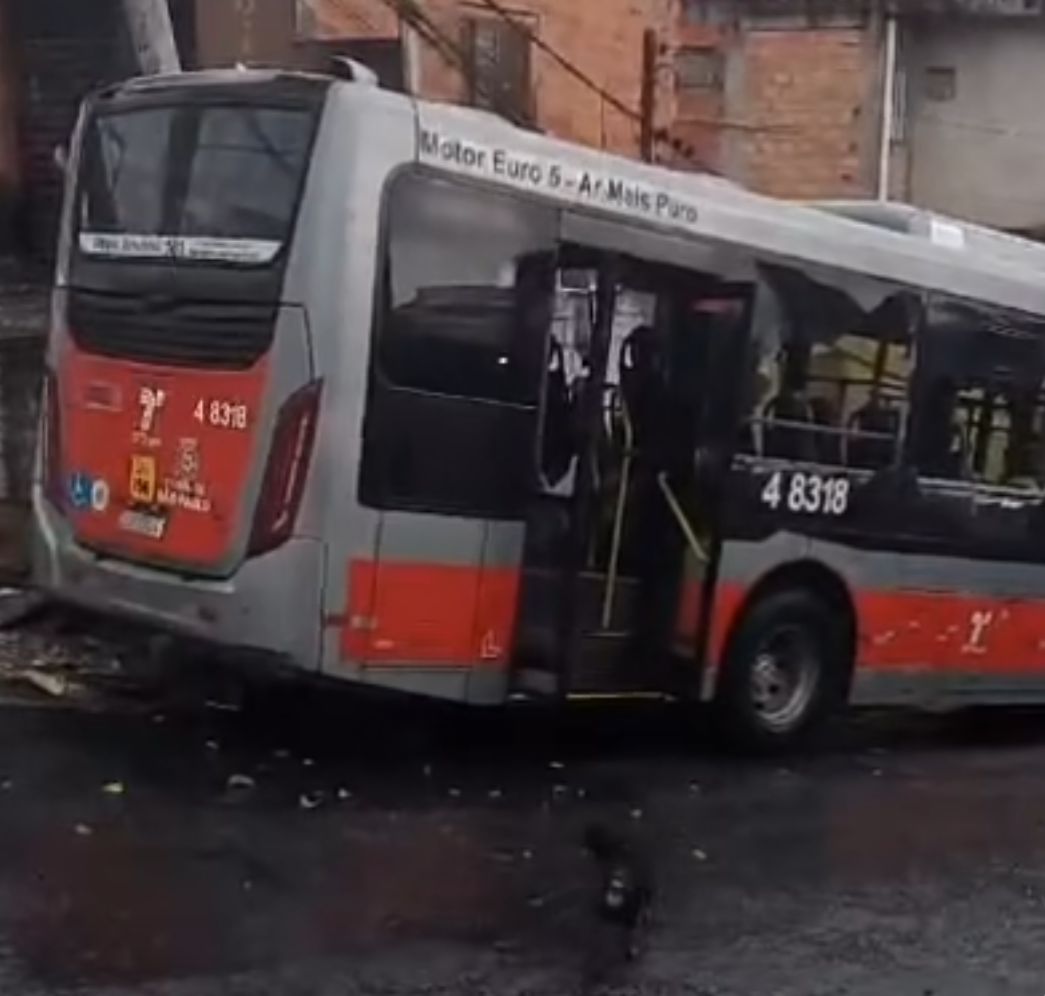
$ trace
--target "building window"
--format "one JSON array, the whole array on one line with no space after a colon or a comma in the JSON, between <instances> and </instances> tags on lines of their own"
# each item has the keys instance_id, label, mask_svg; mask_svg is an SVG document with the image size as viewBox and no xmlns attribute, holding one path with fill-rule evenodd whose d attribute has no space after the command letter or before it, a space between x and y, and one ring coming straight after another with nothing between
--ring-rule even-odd
<instances>
[{"instance_id":1,"label":"building window","mask_svg":"<svg viewBox=\"0 0 1045 996\"><path fill-rule=\"evenodd\" d=\"M956 97L956 71L954 67L933 66L926 69L924 88L926 98L933 101L942 102L953 101Z\"/></svg>"},{"instance_id":2,"label":"building window","mask_svg":"<svg viewBox=\"0 0 1045 996\"><path fill-rule=\"evenodd\" d=\"M675 67L678 91L682 94L721 90L724 82L724 61L721 50L708 46L682 48L675 55Z\"/></svg>"},{"instance_id":3,"label":"building window","mask_svg":"<svg viewBox=\"0 0 1045 996\"><path fill-rule=\"evenodd\" d=\"M468 80L469 100L472 105L490 110L521 124L532 123L534 116L532 85L531 39L527 28L506 19L481 16L467 18L463 24L468 61Z\"/></svg>"}]
</instances>

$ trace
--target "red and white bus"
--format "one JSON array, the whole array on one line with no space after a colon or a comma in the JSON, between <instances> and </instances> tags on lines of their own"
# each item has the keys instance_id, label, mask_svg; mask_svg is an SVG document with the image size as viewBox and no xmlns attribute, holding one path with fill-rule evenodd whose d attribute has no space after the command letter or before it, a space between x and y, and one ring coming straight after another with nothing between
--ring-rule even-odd
<instances>
[{"instance_id":1,"label":"red and white bus","mask_svg":"<svg viewBox=\"0 0 1045 996\"><path fill-rule=\"evenodd\" d=\"M716 179L641 165L517 129L481 111L429 104L349 81L275 72L230 71L138 80L100 92L86 103L72 149L53 310L35 507L35 579L57 599L329 678L483 705L515 697L659 696L717 703L728 729L759 745L785 744L847 702L941 704L974 701L1045 701L1045 469L1041 439L1045 341L1045 249L981 229L893 205L794 205L758 196Z\"/></svg>"}]
</instances>

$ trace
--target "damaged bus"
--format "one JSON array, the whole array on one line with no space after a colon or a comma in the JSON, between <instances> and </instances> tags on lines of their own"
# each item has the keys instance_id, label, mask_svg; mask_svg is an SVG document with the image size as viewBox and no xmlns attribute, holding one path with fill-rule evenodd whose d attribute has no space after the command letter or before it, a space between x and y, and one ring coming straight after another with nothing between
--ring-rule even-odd
<instances>
[{"instance_id":1,"label":"damaged bus","mask_svg":"<svg viewBox=\"0 0 1045 996\"><path fill-rule=\"evenodd\" d=\"M226 71L137 80L103 90L86 101L70 154L34 494L34 579L53 598L315 676L485 706L526 698L651 697L713 703L725 730L768 749L805 735L846 703L1045 702L1045 248L894 205L780 203L713 178L642 165L517 129L482 111L430 104L356 82L280 72Z\"/></svg>"}]
</instances>

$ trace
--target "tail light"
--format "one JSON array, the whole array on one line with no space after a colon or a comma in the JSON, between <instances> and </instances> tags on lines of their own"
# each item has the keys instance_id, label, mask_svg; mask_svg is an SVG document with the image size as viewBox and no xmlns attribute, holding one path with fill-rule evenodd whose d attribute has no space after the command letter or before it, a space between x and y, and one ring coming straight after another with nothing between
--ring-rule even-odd
<instances>
[{"instance_id":1,"label":"tail light","mask_svg":"<svg viewBox=\"0 0 1045 996\"><path fill-rule=\"evenodd\" d=\"M289 398L279 412L255 516L249 550L250 555L259 555L277 548L289 539L293 531L308 474L316 433L322 387L322 382L317 380L304 387Z\"/></svg>"},{"instance_id":2,"label":"tail light","mask_svg":"<svg viewBox=\"0 0 1045 996\"><path fill-rule=\"evenodd\" d=\"M60 395L57 375L48 368L44 373L43 388L43 418L42 459L41 464L44 492L49 501L58 508L63 508L65 500L65 492L62 453L62 429Z\"/></svg>"}]
</instances>

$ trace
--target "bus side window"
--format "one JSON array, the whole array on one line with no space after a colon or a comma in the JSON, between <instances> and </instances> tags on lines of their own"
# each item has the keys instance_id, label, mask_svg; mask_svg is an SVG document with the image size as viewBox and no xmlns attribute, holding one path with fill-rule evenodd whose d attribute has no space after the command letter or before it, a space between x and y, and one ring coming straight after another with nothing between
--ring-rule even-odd
<instances>
[{"instance_id":1,"label":"bus side window","mask_svg":"<svg viewBox=\"0 0 1045 996\"><path fill-rule=\"evenodd\" d=\"M940 296L934 299L921 338L912 431L913 461L923 475L951 480L968 480L982 484L1040 491L1045 483L1042 449L1045 367L1045 328L1040 321L1024 315Z\"/></svg>"},{"instance_id":2,"label":"bus side window","mask_svg":"<svg viewBox=\"0 0 1045 996\"><path fill-rule=\"evenodd\" d=\"M766 322L774 326L773 334L762 335L771 352L764 352L760 368L759 407L749 435L747 446L760 438L763 457L878 472L899 463L907 407L914 333L921 310L916 293L904 287L851 274L818 269L813 273L778 265L763 265L764 290L777 303Z\"/></svg>"},{"instance_id":3,"label":"bus side window","mask_svg":"<svg viewBox=\"0 0 1045 996\"><path fill-rule=\"evenodd\" d=\"M406 174L394 180L388 194L388 221L381 304L376 324L360 486L361 501L371 506L505 518L518 518L531 490L536 469L520 455L533 450L553 310L556 221L554 212L510 196L422 175Z\"/></svg>"}]
</instances>

